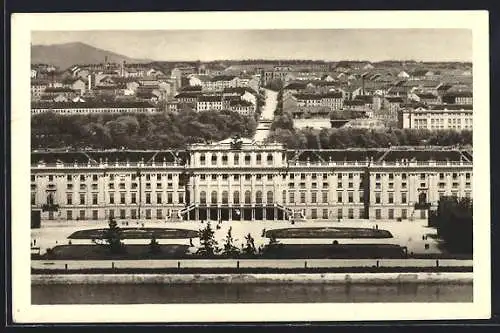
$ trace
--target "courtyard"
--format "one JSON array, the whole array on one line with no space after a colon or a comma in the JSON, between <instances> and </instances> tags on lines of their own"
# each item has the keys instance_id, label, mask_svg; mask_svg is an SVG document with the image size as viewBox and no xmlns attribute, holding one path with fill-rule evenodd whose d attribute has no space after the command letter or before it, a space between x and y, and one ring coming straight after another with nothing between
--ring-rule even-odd
<instances>
[{"instance_id":1,"label":"courtyard","mask_svg":"<svg viewBox=\"0 0 500 333\"><path fill-rule=\"evenodd\" d=\"M380 220L374 221L356 220L348 221L311 221L297 222L293 225L288 221L242 221L222 222L218 225L215 221L210 222L219 246L223 244L229 228L231 227L234 245L241 248L245 241L245 236L250 233L254 239L256 248L262 247L269 243L269 239L265 235L269 230L291 228L363 228L391 232L392 238L314 238L277 238L281 244L331 244L335 241L339 244L370 244L399 245L407 248L408 253L423 254L432 254L441 253L435 236L437 230L427 227L427 220L420 220L397 222L393 220ZM42 222L41 229L31 229L31 245L40 248L40 254L44 254L48 249L59 245L78 244L93 244L91 239L68 239L73 233L88 229L108 228L108 221L72 221ZM195 221L166 222L153 221L145 221L126 224L118 221L119 228L126 228L135 227L198 230L204 228L207 222ZM199 238L165 239L158 238L158 244L189 245L191 241L194 247L199 246ZM124 244L149 244L149 239L135 239L124 239Z\"/></svg>"}]
</instances>

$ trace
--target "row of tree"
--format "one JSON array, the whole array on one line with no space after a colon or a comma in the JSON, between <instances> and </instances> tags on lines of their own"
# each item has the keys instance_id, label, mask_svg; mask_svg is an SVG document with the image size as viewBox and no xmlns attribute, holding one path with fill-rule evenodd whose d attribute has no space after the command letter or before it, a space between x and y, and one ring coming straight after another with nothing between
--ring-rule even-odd
<instances>
[{"instance_id":1,"label":"row of tree","mask_svg":"<svg viewBox=\"0 0 500 333\"><path fill-rule=\"evenodd\" d=\"M437 228L438 237L443 241L443 245L446 250L452 253L463 254L473 254L473 203L471 198L460 198L448 196L440 198L436 212L430 212L429 219L429 225Z\"/></svg>"},{"instance_id":2,"label":"row of tree","mask_svg":"<svg viewBox=\"0 0 500 333\"><path fill-rule=\"evenodd\" d=\"M440 131L436 131L416 129L379 129L375 130L352 128L333 128L315 129L311 128L297 129L293 129L293 121L285 116L280 116L278 120L273 123L271 131L267 139L268 142L278 142L283 144L289 149L339 149L355 147L370 148L380 148L394 146L413 146L422 145L445 146L468 146L472 145L472 131L463 130L462 132L450 130Z\"/></svg>"},{"instance_id":3,"label":"row of tree","mask_svg":"<svg viewBox=\"0 0 500 333\"><path fill-rule=\"evenodd\" d=\"M182 148L189 144L221 140L236 135L243 137L250 137L254 135L257 123L253 117L247 117L231 111L205 111L197 112L188 110L183 112L177 113L168 112L156 114L127 114L115 115L103 114L81 115L59 115L52 113L47 113L31 116L32 148L50 148L71 147L78 148L90 147L98 149L120 148L141 149Z\"/></svg>"}]
</instances>

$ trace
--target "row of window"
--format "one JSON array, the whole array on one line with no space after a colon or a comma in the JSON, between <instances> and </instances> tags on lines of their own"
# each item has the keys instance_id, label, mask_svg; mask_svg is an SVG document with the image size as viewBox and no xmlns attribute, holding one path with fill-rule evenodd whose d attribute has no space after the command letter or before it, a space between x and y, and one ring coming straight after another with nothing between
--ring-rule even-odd
<instances>
[{"instance_id":1,"label":"row of window","mask_svg":"<svg viewBox=\"0 0 500 333\"><path fill-rule=\"evenodd\" d=\"M138 198L137 193L132 192L134 193L130 193L130 200L127 202L125 193L120 193L119 198L115 199L114 193L109 193L108 204L138 204ZM86 193L81 193L76 197L79 201L75 201L72 193L66 193L66 204L71 205L75 204L86 205L88 202ZM153 203L160 204L165 203L169 204L173 204L173 198L174 196L172 192L166 192L166 201L163 200L163 193L156 193L156 201ZM92 193L90 200L90 204L94 205L98 204L98 193ZM151 193L145 193L145 204L152 204L152 197ZM51 204L55 203L53 194L49 193L47 196L47 204ZM184 203L184 193L178 193L178 199L177 203ZM36 195L33 191L31 194L31 204L34 205L36 204Z\"/></svg>"},{"instance_id":2,"label":"row of window","mask_svg":"<svg viewBox=\"0 0 500 333\"><path fill-rule=\"evenodd\" d=\"M109 218L129 219L137 219L141 218L139 211L136 209L132 209L128 210L124 209L115 210L110 208L107 212ZM99 210L91 210L91 216L88 216L86 210L79 210L78 215L74 215L74 210L66 210L66 214L65 218L69 220L77 219L78 220L84 220L88 219L99 220ZM150 209L145 209L145 219L153 219L153 214L156 219L162 219L166 217L162 209L158 209L154 210ZM357 209L349 208L347 211L347 218L349 219L360 218L361 219L365 217L365 210L362 208ZM331 218L328 209L321 209L321 218L325 219ZM340 219L344 218L344 209L338 208L335 217ZM311 218L316 219L320 218L318 214L318 209L313 208L311 211ZM375 209L375 219L382 219L382 209ZM407 219L407 209L402 209L400 214L397 218ZM395 219L394 209L388 209L388 219ZM49 212L49 220L54 220L54 212ZM421 218L425 218L425 211L421 211Z\"/></svg>"}]
</instances>

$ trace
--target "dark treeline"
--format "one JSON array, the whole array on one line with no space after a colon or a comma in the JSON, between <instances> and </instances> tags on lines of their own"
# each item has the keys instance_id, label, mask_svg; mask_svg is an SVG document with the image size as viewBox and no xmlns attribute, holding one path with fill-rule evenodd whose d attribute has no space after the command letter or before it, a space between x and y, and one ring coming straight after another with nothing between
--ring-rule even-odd
<instances>
[{"instance_id":1,"label":"dark treeline","mask_svg":"<svg viewBox=\"0 0 500 333\"><path fill-rule=\"evenodd\" d=\"M314 129L310 128L298 129L293 129L293 122L289 121L285 116L279 120L278 125L274 124L274 127L267 138L268 142L278 142L283 143L288 149L339 149L355 147L368 148L380 148L394 146L415 146L419 145L450 146L456 145L465 146L472 145L472 131L466 131L459 132L455 131L437 131L406 129L381 129L375 130L351 128L336 128Z\"/></svg>"},{"instance_id":2,"label":"dark treeline","mask_svg":"<svg viewBox=\"0 0 500 333\"><path fill-rule=\"evenodd\" d=\"M439 201L437 211L429 215L429 224L437 228L439 238L443 241L443 245L445 249L452 253L467 254L472 254L473 250L473 203L470 198L442 197Z\"/></svg>"},{"instance_id":3,"label":"dark treeline","mask_svg":"<svg viewBox=\"0 0 500 333\"><path fill-rule=\"evenodd\" d=\"M147 149L182 148L189 144L196 143L222 140L235 135L243 137L250 137L254 135L257 123L253 117L246 117L231 111L205 111L199 112L185 111L178 114L168 112L156 114L132 114L110 115L103 114L85 115L59 115L52 113L39 114L31 117L31 140L32 148L62 148L70 147L78 149L89 147L97 149L125 148L132 149Z\"/></svg>"}]
</instances>

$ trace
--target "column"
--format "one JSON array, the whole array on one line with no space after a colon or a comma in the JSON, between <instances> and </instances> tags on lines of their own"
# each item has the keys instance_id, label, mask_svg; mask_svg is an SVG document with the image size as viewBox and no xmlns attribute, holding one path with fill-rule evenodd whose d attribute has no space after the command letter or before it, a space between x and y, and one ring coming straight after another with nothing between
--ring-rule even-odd
<instances>
[{"instance_id":1,"label":"column","mask_svg":"<svg viewBox=\"0 0 500 333\"><path fill-rule=\"evenodd\" d=\"M195 208L195 220L199 221L197 220L201 219L199 217L199 208Z\"/></svg>"},{"instance_id":2,"label":"column","mask_svg":"<svg viewBox=\"0 0 500 333\"><path fill-rule=\"evenodd\" d=\"M275 206L274 211L274 221L278 220L277 219L277 209Z\"/></svg>"},{"instance_id":3,"label":"column","mask_svg":"<svg viewBox=\"0 0 500 333\"><path fill-rule=\"evenodd\" d=\"M254 221L255 221L255 209L257 208L253 207L252 206L251 213L251 220Z\"/></svg>"},{"instance_id":4,"label":"column","mask_svg":"<svg viewBox=\"0 0 500 333\"><path fill-rule=\"evenodd\" d=\"M232 210L233 212L232 206L230 209L229 207L228 214L228 220L231 221L232 221Z\"/></svg>"},{"instance_id":5,"label":"column","mask_svg":"<svg viewBox=\"0 0 500 333\"><path fill-rule=\"evenodd\" d=\"M221 208L217 208L217 220L220 220L221 218Z\"/></svg>"},{"instance_id":6,"label":"column","mask_svg":"<svg viewBox=\"0 0 500 333\"><path fill-rule=\"evenodd\" d=\"M265 220L266 220L266 214L267 216L266 212L266 208L261 208L262 210L262 219Z\"/></svg>"}]
</instances>

